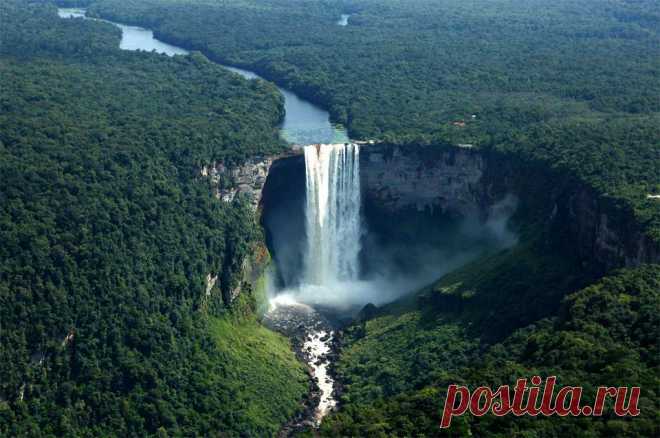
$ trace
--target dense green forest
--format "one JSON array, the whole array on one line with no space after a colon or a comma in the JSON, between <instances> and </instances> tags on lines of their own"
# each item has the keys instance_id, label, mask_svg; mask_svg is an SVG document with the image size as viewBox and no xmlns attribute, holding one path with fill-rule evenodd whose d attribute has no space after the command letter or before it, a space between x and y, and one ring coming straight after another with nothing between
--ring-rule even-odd
<instances>
[{"instance_id":1,"label":"dense green forest","mask_svg":"<svg viewBox=\"0 0 660 438\"><path fill-rule=\"evenodd\" d=\"M47 0L3 0L0 4L0 352L0 436L271 436L297 411L308 388L307 377L286 339L261 327L256 318L261 292L246 286L233 304L225 297L240 281L242 263L264 239L250 206L240 197L231 203L218 202L198 169L216 160L235 165L248 158L285 150L276 128L283 115L282 98L271 83L241 80L208 60L249 68L324 107L358 139L376 139L404 147L466 144L576 178L660 243L660 196L660 8L657 0L471 0L56 0L59 6L87 6L89 15L152 28L159 38L195 51L188 57L118 51L119 29L97 20L58 20L54 4ZM493 387L536 374L559 376L559 385L584 385L587 399L599 385L642 386L641 416L619 419L609 409L601 418L456 417L447 436L658 436L660 351L660 267L649 265L615 271L596 282L570 249L572 242L555 242L534 223L521 228L520 245L477 259L410 297L365 312L343 332L336 373L342 385L340 408L324 420L319 433L328 436L436 436L446 388L451 383ZM207 274L217 273L219 281L207 296ZM348 27L335 24L342 13L350 14Z\"/></svg>"},{"instance_id":2,"label":"dense green forest","mask_svg":"<svg viewBox=\"0 0 660 438\"><path fill-rule=\"evenodd\" d=\"M335 120L346 125L352 138L374 138L416 145L449 142L512 150L577 173L604 195L620 200L656 240L660 242L660 202L647 196L660 193L660 10L656 0L626 1L610 0L562 1L522 0L489 1L425 0L414 1L368 0L318 1L314 0L100 0L91 2L90 13L124 22L146 24L165 40L199 50L224 63L245 66L328 108ZM348 27L336 26L340 13L351 13Z\"/></svg>"},{"instance_id":3,"label":"dense green forest","mask_svg":"<svg viewBox=\"0 0 660 438\"><path fill-rule=\"evenodd\" d=\"M560 260L541 260L554 263L555 270L543 272L548 265L532 267L533 254L515 249L476 262L450 275L413 297L374 311L369 320L354 324L344 333L342 353L336 369L344 385L342 408L324 421L321 431L324 436L490 436L497 437L528 436L549 437L582 436L586 437L617 436L643 437L658 436L657 416L660 398L657 392L660 355L657 342L660 335L660 266L651 265L616 273L563 299L556 316L540 318L530 325L514 332L501 342L486 343L478 336L492 330L492 325L484 324L506 309L525 317L539 317L527 313L543 308L544 303L534 302L534 293L547 284L566 285L561 276L567 273ZM641 386L640 417L617 418L609 406L602 417L523 417L487 415L481 418L468 415L454 418L451 428L443 433L438 427L448 384L466 385L472 389L482 385L494 388L504 384L514 385L516 378L557 375L559 385L575 385L584 387L584 402L592 403L598 385ZM490 301L484 306L483 296Z\"/></svg>"},{"instance_id":4,"label":"dense green forest","mask_svg":"<svg viewBox=\"0 0 660 438\"><path fill-rule=\"evenodd\" d=\"M575 176L643 227L656 241L660 241L660 201L647 195L660 194L660 13L656 1L485 1L467 2L434 0L407 2L376 0L321 1L103 0L92 3L90 13L154 28L161 38L202 52L225 63L247 67L328 108L335 121L345 124L353 138L379 139L407 146L461 143L514 155ZM522 376L558 374L561 384L583 384L587 393L603 382L612 385L642 385L642 417L618 420L611 412L602 418L541 419L462 416L451 429L449 435L498 436L651 436L657 433L657 347L660 274L656 266L625 271L584 289L590 280L570 254L561 253L528 235L527 243L468 265L417 296L380 309L375 318L354 324L345 334L336 371L344 387L340 410L324 421L321 432L329 436L385 436L438 435L439 411L448 383L496 386ZM340 13L352 14L346 28L335 25Z\"/></svg>"},{"instance_id":5,"label":"dense green forest","mask_svg":"<svg viewBox=\"0 0 660 438\"><path fill-rule=\"evenodd\" d=\"M281 98L275 87L262 81L247 81L214 65L199 54L183 57L119 51L119 29L101 22L58 19L54 5L10 0L0 3L0 89L0 397L0 436L141 436L163 432L175 435L261 435L274 433L299 407L300 398L307 393L307 375L283 337L267 331L255 321L256 294L247 290L228 308L221 292L237 285L241 262L263 238L247 202L223 203L214 198L208 181L199 177L199 167L212 161L239 162L248 156L282 150L276 127L282 112ZM206 275L219 273L220 283L206 296Z\"/></svg>"}]
</instances>

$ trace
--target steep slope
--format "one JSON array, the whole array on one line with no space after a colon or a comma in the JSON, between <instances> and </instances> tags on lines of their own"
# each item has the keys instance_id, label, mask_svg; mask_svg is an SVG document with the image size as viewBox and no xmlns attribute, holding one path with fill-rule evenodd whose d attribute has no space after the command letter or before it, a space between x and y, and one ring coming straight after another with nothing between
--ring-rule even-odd
<instances>
[{"instance_id":1,"label":"steep slope","mask_svg":"<svg viewBox=\"0 0 660 438\"><path fill-rule=\"evenodd\" d=\"M650 265L619 272L566 297L558 310L548 312L545 303L520 294L525 290L542 296L562 278L561 273L539 277L526 261L532 254L513 259L516 250L474 264L448 276L413 299L385 307L367 320L354 325L346 331L337 370L340 380L345 383L341 410L324 421L321 433L326 436L353 436L369 434L375 436L512 436L522 432L542 437L581 436L653 436L658 425L654 423L659 401L656 390L659 362L657 339L660 332L660 266ZM598 386L641 386L640 417L619 418L607 407L602 417L496 417L492 415L455 417L451 429L444 432L439 429L440 415L448 384L462 384L473 388L484 385L494 388L504 384L514 385L516 378L557 375L559 385L584 386L584 401L591 404ZM485 342L492 327L485 322L503 311L518 312L521 317L535 320L533 324L509 333L501 342ZM446 307L446 296L454 296L463 304L460 310ZM470 305L469 300L489 295L489 307ZM525 285L526 279L535 283Z\"/></svg>"}]
</instances>

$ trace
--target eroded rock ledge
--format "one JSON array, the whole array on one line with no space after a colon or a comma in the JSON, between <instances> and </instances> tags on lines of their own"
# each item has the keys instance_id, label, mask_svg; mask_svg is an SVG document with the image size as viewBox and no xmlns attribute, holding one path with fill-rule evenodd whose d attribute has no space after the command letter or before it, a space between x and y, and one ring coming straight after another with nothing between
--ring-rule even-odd
<instances>
[{"instance_id":1,"label":"eroded rock ledge","mask_svg":"<svg viewBox=\"0 0 660 438\"><path fill-rule=\"evenodd\" d=\"M263 190L272 165L276 163L283 163L292 158L302 158L303 152L302 147L296 146L286 152L272 156L260 156L248 159L240 165L230 166L220 161L203 166L199 172L202 177L209 178L213 185L213 195L224 202L230 203L238 196L246 196L256 213L261 203Z\"/></svg>"},{"instance_id":2,"label":"eroded rock ledge","mask_svg":"<svg viewBox=\"0 0 660 438\"><path fill-rule=\"evenodd\" d=\"M261 194L267 178L269 170L275 158L273 157L259 157L250 159L241 165L232 167L228 167L222 162L217 162L203 167L200 171L201 176L210 178L213 185L214 195L224 202L231 202L240 194L247 196L256 212L261 196Z\"/></svg>"},{"instance_id":3,"label":"eroded rock ledge","mask_svg":"<svg viewBox=\"0 0 660 438\"><path fill-rule=\"evenodd\" d=\"M213 195L222 202L231 203L239 196L247 197L254 213L258 212L262 197L263 189L273 163L288 156L293 156L300 152L292 151L285 155L254 157L239 165L229 166L222 162L215 162L202 167L199 171L200 176L211 180ZM208 273L205 280L206 284L204 296L202 300L202 307L206 308L213 299L215 294L220 293L223 304L231 305L247 284L253 287L263 273L269 262L269 254L265 242L257 241L252 244L251 254L240 262L240 267L231 279L221 279L219 274L215 272Z\"/></svg>"}]
</instances>

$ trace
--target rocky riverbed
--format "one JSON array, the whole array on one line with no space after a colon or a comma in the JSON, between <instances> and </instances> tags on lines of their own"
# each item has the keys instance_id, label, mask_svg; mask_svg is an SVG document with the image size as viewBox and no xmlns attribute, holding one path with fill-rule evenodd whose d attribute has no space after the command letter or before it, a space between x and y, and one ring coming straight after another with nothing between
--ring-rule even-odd
<instances>
[{"instance_id":1,"label":"rocky riverbed","mask_svg":"<svg viewBox=\"0 0 660 438\"><path fill-rule=\"evenodd\" d=\"M301 360L308 364L313 387L305 403L305 409L282 429L281 436L288 436L294 432L305 429L318 427L321 421L336 405L334 377L329 373L329 366L336 356L334 338L338 323L325 316L313 307L284 298L272 300L272 307L264 317L264 324L270 328L283 334L291 339L294 349Z\"/></svg>"}]
</instances>

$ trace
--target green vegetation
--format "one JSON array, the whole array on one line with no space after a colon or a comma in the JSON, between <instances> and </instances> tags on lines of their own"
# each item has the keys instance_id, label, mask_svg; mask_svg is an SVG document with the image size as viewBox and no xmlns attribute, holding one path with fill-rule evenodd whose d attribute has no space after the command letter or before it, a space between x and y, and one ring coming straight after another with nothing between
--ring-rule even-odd
<instances>
[{"instance_id":1,"label":"green vegetation","mask_svg":"<svg viewBox=\"0 0 660 438\"><path fill-rule=\"evenodd\" d=\"M230 204L218 202L198 169L216 160L235 165L247 158L284 150L275 128L282 117L282 98L271 83L243 80L204 58L249 68L328 108L334 120L348 127L353 138L374 138L406 146L467 143L524 163L531 196L553 187L549 169L585 184L621 214L624 231L641 228L660 243L660 202L646 195L660 193L660 16L656 0L514 0L462 2L458 0L286 0L58 0L61 6L89 6L89 14L153 28L162 39L198 51L185 58L119 51L119 30L101 21L57 19L55 7L47 1L4 0L0 5L0 177L0 436L269 436L294 414L306 389L306 377L285 339L264 329L257 322L264 291L245 283L236 301L226 299L243 280L242 263L264 240L249 207L241 198ZM439 435L439 414L448 383L497 386L524 376L557 374L561 384L582 385L588 398L598 384L642 386L641 417L616 419L609 409L602 418L457 417L448 434L462 436L657 436L660 305L660 267L656 265L618 271L592 285L592 274L566 250L572 243L540 230L553 206L528 203L520 246L486 256L450 274L413 297L385 307L346 330L337 372L345 385L341 409L323 423L321 434L387 436ZM206 275L218 273L218 284L206 294ZM348 27L335 25L340 13L352 13Z\"/></svg>"},{"instance_id":2,"label":"green vegetation","mask_svg":"<svg viewBox=\"0 0 660 438\"><path fill-rule=\"evenodd\" d=\"M344 335L344 350L336 369L346 386L341 409L324 421L321 431L324 436L474 436L510 437L518 435L548 437L577 436L653 436L657 428L657 407L660 402L657 392L659 357L657 340L660 333L660 266L654 265L619 272L566 297L558 310L526 327L512 332L499 342L489 343L477 336L488 333L489 327L482 324L475 314L489 314L496 318L513 303L518 306L521 318L530 318L529 312L543 312L543 305L517 293L519 282L536 277L536 273L525 269L523 259L517 258L523 266L510 276L498 266L506 261L477 263L450 276L420 294L416 301L386 306L372 319L353 325ZM640 417L616 418L609 405L602 417L538 418L488 415L479 418L468 415L454 419L451 429L442 433L438 426L448 384L462 384L473 388L483 385L495 388L503 384L514 384L516 378L557 375L560 385L584 386L584 402L592 404L597 386L641 386ZM500 296L490 296L490 307L469 303L474 299L493 290L499 286ZM548 281L526 286L543 297ZM453 295L464 302L461 306L447 307L446 295ZM503 253L495 258L506 260L516 253ZM495 284L485 281L495 277L501 280Z\"/></svg>"},{"instance_id":3,"label":"green vegetation","mask_svg":"<svg viewBox=\"0 0 660 438\"><path fill-rule=\"evenodd\" d=\"M520 244L501 252L484 256L446 275L437 283L419 297L427 310L434 310L440 313L450 312L467 327L470 334L488 342L501 339L514 330L556 313L564 296L569 292L576 290L588 283L590 279L588 274L580 269L577 260L565 254L560 256L556 249L538 242Z\"/></svg>"},{"instance_id":4,"label":"green vegetation","mask_svg":"<svg viewBox=\"0 0 660 438\"><path fill-rule=\"evenodd\" d=\"M218 347L226 362L232 365L227 375L222 377L237 397L232 400L231 413L243 413L250 428L242 431L256 437L265 431L274 432L273 424L284 424L299 406L299 402L308 392L308 379L303 366L291 352L288 340L264 327L252 318L238 324L227 317L211 321L211 328Z\"/></svg>"},{"instance_id":5,"label":"green vegetation","mask_svg":"<svg viewBox=\"0 0 660 438\"><path fill-rule=\"evenodd\" d=\"M296 410L306 387L306 376L285 339L264 330L254 320L255 300L248 286L230 308L221 293L236 287L241 278L240 263L263 238L248 204L240 200L228 205L214 198L208 181L198 175L200 167L215 160L238 163L246 157L283 150L275 128L282 112L282 100L274 86L260 81L245 81L197 55L169 58L163 55L119 51L119 31L111 25L91 21L58 19L55 6L11 0L0 3L1 40L0 149L0 382L0 436L142 436L168 432L172 435L272 435ZM219 273L219 284L206 296L206 275Z\"/></svg>"},{"instance_id":6,"label":"green vegetation","mask_svg":"<svg viewBox=\"0 0 660 438\"><path fill-rule=\"evenodd\" d=\"M123 22L147 24L166 40L198 50L225 63L247 67L328 108L334 120L348 127L352 138L375 138L406 144L464 143L513 152L569 170L633 215L655 240L660 243L660 202L646 195L660 193L660 10L655 0L625 1L614 0L560 1L526 0L478 1L440 0L397 1L387 0L290 0L96 0L89 12ZM336 26L340 13L352 13L348 27Z\"/></svg>"}]
</instances>

